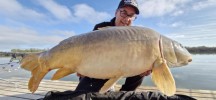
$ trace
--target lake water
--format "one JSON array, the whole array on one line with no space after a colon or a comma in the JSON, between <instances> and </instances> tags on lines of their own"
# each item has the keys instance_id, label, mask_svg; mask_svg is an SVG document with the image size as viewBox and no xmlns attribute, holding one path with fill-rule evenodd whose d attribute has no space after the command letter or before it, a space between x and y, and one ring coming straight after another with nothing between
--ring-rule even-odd
<instances>
[{"instance_id":1,"label":"lake water","mask_svg":"<svg viewBox=\"0 0 216 100\"><path fill-rule=\"evenodd\" d=\"M210 90L216 90L216 55L192 55L193 57L193 61L189 65L181 67L173 68L171 68L171 71L175 79L177 88L195 89ZM4 64L9 62L10 58L0 58L0 79L7 79L13 77L20 77L29 78L31 74L29 72L19 68L19 64L15 62L10 64ZM154 86L154 85L151 80L151 76L147 76L142 83L142 85L149 86ZM78 76L77 78L75 74L72 74L60 80L71 81L78 81ZM54 73L56 71L51 71L46 75L44 79L50 79ZM117 83L122 84L124 83L124 79L122 79ZM9 71L11 72L8 72L8 69L14 69Z\"/></svg>"}]
</instances>

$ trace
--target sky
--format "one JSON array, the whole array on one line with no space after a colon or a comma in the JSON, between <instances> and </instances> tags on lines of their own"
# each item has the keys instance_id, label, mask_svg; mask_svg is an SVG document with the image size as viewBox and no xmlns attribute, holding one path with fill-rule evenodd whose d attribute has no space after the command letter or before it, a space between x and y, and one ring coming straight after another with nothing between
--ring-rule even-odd
<instances>
[{"instance_id":1,"label":"sky","mask_svg":"<svg viewBox=\"0 0 216 100\"><path fill-rule=\"evenodd\" d=\"M0 51L9 51L12 49L27 49L32 48L45 49L49 49L56 45L61 41L69 37L85 33L92 31L95 24L100 23L105 21L109 21L115 16L115 12L117 7L120 0L0 0ZM139 26L151 28L159 33L179 42L180 43L185 46L191 47L200 46L216 47L216 0L137 0L139 6L140 12L137 19L134 21L133 26Z\"/></svg>"}]
</instances>

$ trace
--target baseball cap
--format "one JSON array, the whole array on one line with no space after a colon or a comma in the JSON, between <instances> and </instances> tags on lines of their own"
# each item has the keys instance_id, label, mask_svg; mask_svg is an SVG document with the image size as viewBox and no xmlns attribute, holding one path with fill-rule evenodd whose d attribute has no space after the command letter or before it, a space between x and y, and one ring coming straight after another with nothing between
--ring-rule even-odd
<instances>
[{"instance_id":1,"label":"baseball cap","mask_svg":"<svg viewBox=\"0 0 216 100\"><path fill-rule=\"evenodd\" d=\"M135 9L135 13L138 14L139 14L139 12L138 5L136 0L121 0L121 1L118 6L118 9L123 7L126 6L130 6L134 8Z\"/></svg>"}]
</instances>

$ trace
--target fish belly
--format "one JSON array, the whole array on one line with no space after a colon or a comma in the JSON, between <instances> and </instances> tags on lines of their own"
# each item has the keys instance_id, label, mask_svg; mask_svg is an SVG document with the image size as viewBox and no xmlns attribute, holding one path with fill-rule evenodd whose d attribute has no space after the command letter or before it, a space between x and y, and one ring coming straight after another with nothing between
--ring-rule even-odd
<instances>
[{"instance_id":1,"label":"fish belly","mask_svg":"<svg viewBox=\"0 0 216 100\"><path fill-rule=\"evenodd\" d=\"M80 65L77 66L77 72L85 76L91 77L93 78L106 79L111 78L117 76L124 76L122 77L134 76L142 73L148 70L150 70L152 65L155 58L154 54L150 52L145 52L145 50L149 50L144 46L144 44L136 42L129 42L127 43L118 44L114 43L106 43L94 45L91 45L91 47L85 48L83 54L84 55Z\"/></svg>"}]
</instances>

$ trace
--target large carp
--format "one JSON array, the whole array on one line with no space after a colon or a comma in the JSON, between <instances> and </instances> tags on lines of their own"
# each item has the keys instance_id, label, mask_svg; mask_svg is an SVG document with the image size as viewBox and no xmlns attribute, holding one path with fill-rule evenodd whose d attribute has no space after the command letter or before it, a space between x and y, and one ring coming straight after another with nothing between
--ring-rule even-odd
<instances>
[{"instance_id":1,"label":"large carp","mask_svg":"<svg viewBox=\"0 0 216 100\"><path fill-rule=\"evenodd\" d=\"M109 79L100 90L101 94L102 93L108 90L119 79L123 77L129 77L137 75L152 69L152 79L160 91L168 95L173 95L176 90L175 82L171 73L168 67L171 67L187 65L192 60L191 56L187 50L179 43L168 38L148 28L131 26L126 27L112 27L99 30L76 36L73 36L60 42L58 45L47 51L41 53L35 54L31 54L24 57L21 63L21 67L31 72L32 76L29 81L28 87L31 92L35 92L37 89L41 80L49 71L54 69L58 69L54 75L52 79L55 80L76 72L82 75L87 76L92 78L105 79Z\"/></svg>"}]
</instances>

